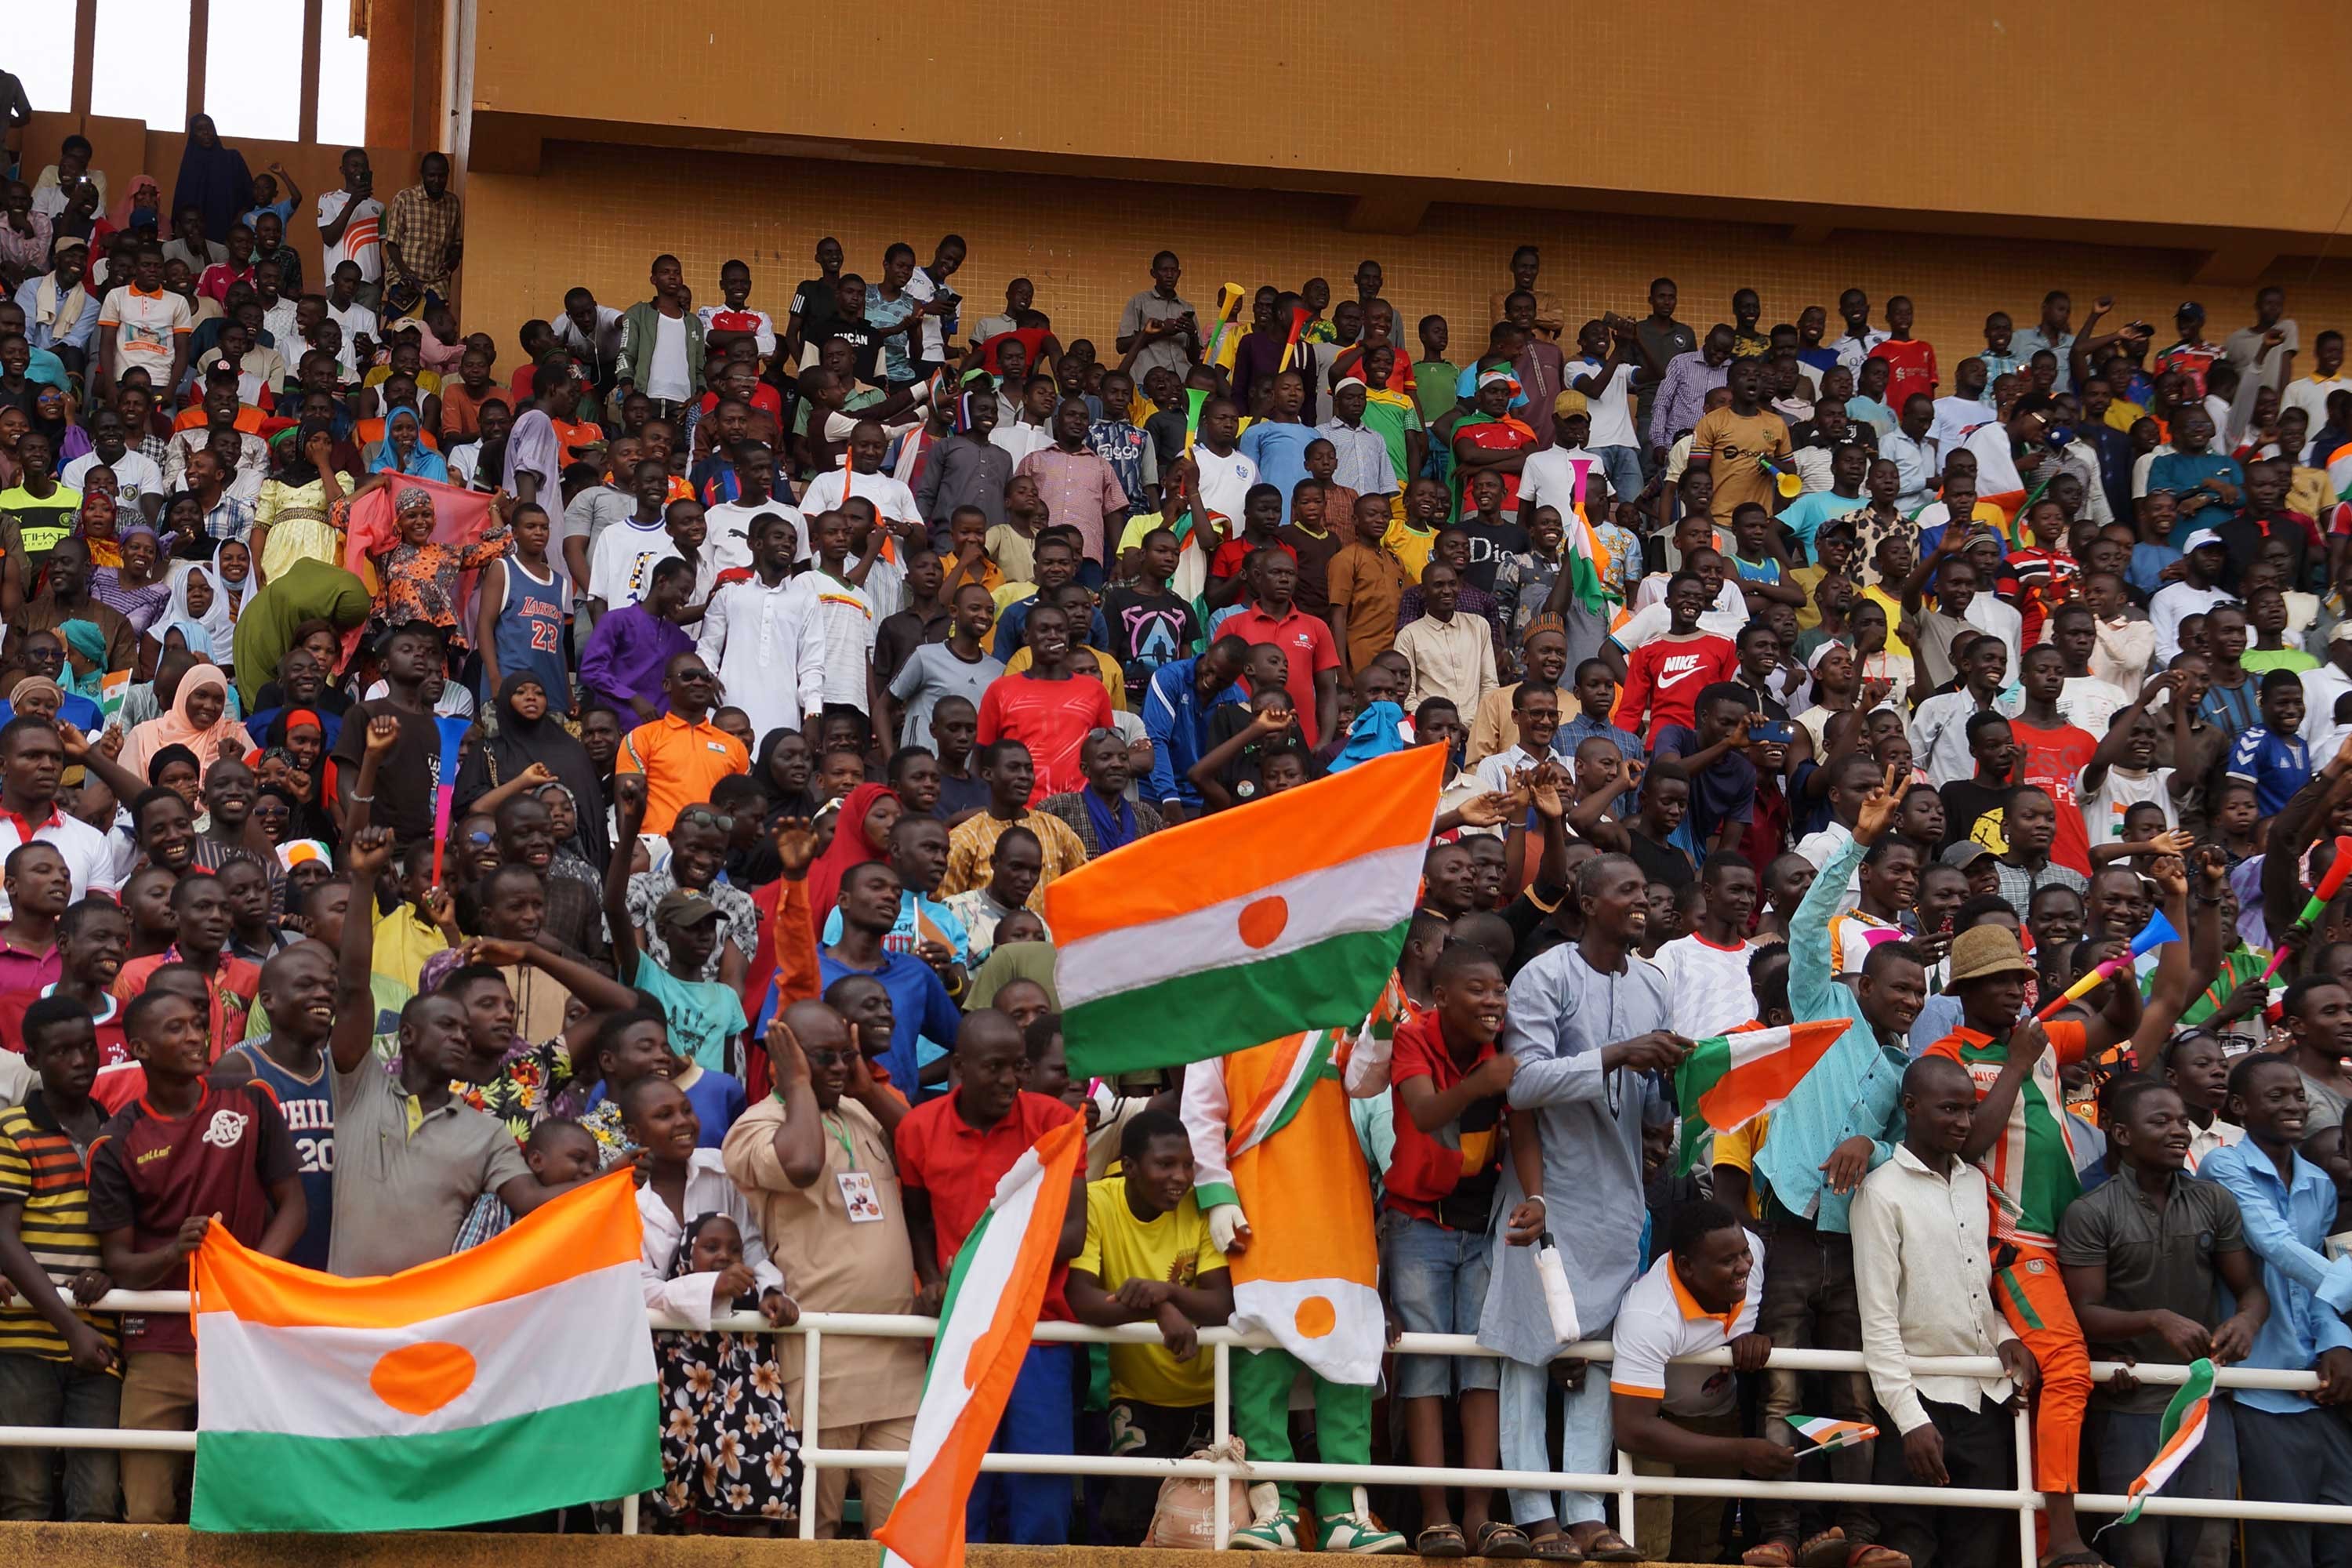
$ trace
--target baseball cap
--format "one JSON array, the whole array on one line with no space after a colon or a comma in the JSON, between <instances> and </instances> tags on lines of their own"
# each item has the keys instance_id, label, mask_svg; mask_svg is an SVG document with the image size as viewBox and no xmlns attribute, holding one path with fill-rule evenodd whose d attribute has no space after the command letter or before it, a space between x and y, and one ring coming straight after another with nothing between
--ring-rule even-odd
<instances>
[{"instance_id":1,"label":"baseball cap","mask_svg":"<svg viewBox=\"0 0 2352 1568\"><path fill-rule=\"evenodd\" d=\"M2200 303L2191 300L2181 303L2175 311L2176 319L2193 316L2201 319L2207 314Z\"/></svg>"},{"instance_id":2,"label":"baseball cap","mask_svg":"<svg viewBox=\"0 0 2352 1568\"><path fill-rule=\"evenodd\" d=\"M2000 925L1978 925L1956 936L1950 951L1950 983L1954 984L2006 973L2032 973L2032 966L2024 957L2015 934Z\"/></svg>"},{"instance_id":3,"label":"baseball cap","mask_svg":"<svg viewBox=\"0 0 2352 1568\"><path fill-rule=\"evenodd\" d=\"M675 889L657 900L653 915L654 924L657 927L672 923L690 925L703 920L719 918L723 913L708 896L697 890L686 889Z\"/></svg>"},{"instance_id":4,"label":"baseball cap","mask_svg":"<svg viewBox=\"0 0 2352 1568\"><path fill-rule=\"evenodd\" d=\"M1519 382L1510 372L1498 368L1487 370L1478 377L1477 385L1481 388L1499 382L1511 387L1514 392L1519 391Z\"/></svg>"},{"instance_id":5,"label":"baseball cap","mask_svg":"<svg viewBox=\"0 0 2352 1568\"><path fill-rule=\"evenodd\" d=\"M1941 864L1966 871L1980 858L1990 856L1991 852L1986 845L1972 839L1964 839L1947 847L1939 857Z\"/></svg>"},{"instance_id":6,"label":"baseball cap","mask_svg":"<svg viewBox=\"0 0 2352 1568\"><path fill-rule=\"evenodd\" d=\"M2223 542L2215 531L2209 529L2200 529L2190 533L2180 544L2184 555L2204 547L2223 547Z\"/></svg>"}]
</instances>

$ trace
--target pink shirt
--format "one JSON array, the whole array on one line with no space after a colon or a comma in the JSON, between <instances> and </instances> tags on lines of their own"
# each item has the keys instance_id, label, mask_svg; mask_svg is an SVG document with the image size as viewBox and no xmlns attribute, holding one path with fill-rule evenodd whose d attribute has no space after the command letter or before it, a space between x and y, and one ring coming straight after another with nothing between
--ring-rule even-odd
<instances>
[{"instance_id":1,"label":"pink shirt","mask_svg":"<svg viewBox=\"0 0 2352 1568\"><path fill-rule=\"evenodd\" d=\"M43 988L58 982L61 978L62 967L61 959L54 945L45 952L36 953L0 939L0 996L24 992L37 996Z\"/></svg>"},{"instance_id":2,"label":"pink shirt","mask_svg":"<svg viewBox=\"0 0 2352 1568\"><path fill-rule=\"evenodd\" d=\"M1051 446L1030 453L1020 460L1015 472L1033 477L1055 522L1076 527L1083 533L1085 555L1097 563L1106 562L1105 539L1108 516L1130 507L1130 501L1108 462L1090 449L1071 453Z\"/></svg>"}]
</instances>

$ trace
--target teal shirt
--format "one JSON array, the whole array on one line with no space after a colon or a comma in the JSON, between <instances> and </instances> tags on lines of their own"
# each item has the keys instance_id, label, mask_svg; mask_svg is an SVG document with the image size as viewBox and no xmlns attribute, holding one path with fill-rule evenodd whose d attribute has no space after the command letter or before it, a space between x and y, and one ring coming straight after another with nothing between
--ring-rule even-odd
<instances>
[{"instance_id":1,"label":"teal shirt","mask_svg":"<svg viewBox=\"0 0 2352 1568\"><path fill-rule=\"evenodd\" d=\"M633 983L659 1004L667 1020L672 1052L690 1058L710 1072L730 1072L728 1043L749 1028L737 991L719 983L682 979L641 955Z\"/></svg>"},{"instance_id":2,"label":"teal shirt","mask_svg":"<svg viewBox=\"0 0 2352 1568\"><path fill-rule=\"evenodd\" d=\"M1870 503L1865 496L1843 497L1830 489L1801 494L1778 515L1778 521L1790 529L1805 547L1807 564L1818 564L1815 539L1820 528L1829 521L1865 510Z\"/></svg>"},{"instance_id":3,"label":"teal shirt","mask_svg":"<svg viewBox=\"0 0 2352 1568\"><path fill-rule=\"evenodd\" d=\"M1771 1114L1769 1132L1753 1163L1776 1201L1795 1215L1811 1216L1820 1231L1847 1235L1851 1194L1838 1194L1826 1186L1820 1167L1840 1143L1856 1135L1872 1140L1871 1169L1892 1157L1895 1127L1899 1120L1900 1083L1910 1060L1903 1042L1884 1043L1861 1013L1853 990L1834 981L1828 924L1866 847L1839 827L1843 841L1829 857L1790 922L1790 1003L1796 1022L1813 1022L1845 1017L1853 1019L1846 1031Z\"/></svg>"}]
</instances>

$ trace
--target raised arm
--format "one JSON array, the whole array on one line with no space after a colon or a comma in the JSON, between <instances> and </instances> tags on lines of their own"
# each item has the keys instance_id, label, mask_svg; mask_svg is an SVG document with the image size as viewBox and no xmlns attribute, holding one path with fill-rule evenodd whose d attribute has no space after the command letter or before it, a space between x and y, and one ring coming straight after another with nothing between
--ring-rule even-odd
<instances>
[{"instance_id":1,"label":"raised arm","mask_svg":"<svg viewBox=\"0 0 2352 1568\"><path fill-rule=\"evenodd\" d=\"M627 891L634 846L642 828L646 811L646 783L642 775L616 774L614 783L618 831L604 882L604 909L611 933L616 975L624 985L634 981L641 956L637 936L627 909Z\"/></svg>"},{"instance_id":2,"label":"raised arm","mask_svg":"<svg viewBox=\"0 0 2352 1568\"><path fill-rule=\"evenodd\" d=\"M330 1053L338 1074L357 1072L372 1053L375 1009L371 981L377 880L393 855L393 834L388 828L362 827L352 833L347 858L351 891L338 952L335 1020L329 1037Z\"/></svg>"}]
</instances>

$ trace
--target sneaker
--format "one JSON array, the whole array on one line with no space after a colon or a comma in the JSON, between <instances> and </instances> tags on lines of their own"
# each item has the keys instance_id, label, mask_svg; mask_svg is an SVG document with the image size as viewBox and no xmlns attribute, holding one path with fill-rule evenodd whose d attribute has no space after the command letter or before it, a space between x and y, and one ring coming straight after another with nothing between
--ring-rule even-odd
<instances>
[{"instance_id":1,"label":"sneaker","mask_svg":"<svg viewBox=\"0 0 2352 1568\"><path fill-rule=\"evenodd\" d=\"M1227 1543L1231 1549L1272 1552L1294 1552L1298 1550L1298 1515L1283 1505L1277 1486L1263 1481L1249 1488L1249 1499L1253 1513L1252 1523L1235 1530Z\"/></svg>"},{"instance_id":2,"label":"sneaker","mask_svg":"<svg viewBox=\"0 0 2352 1568\"><path fill-rule=\"evenodd\" d=\"M1365 1489L1360 1487L1354 1489L1354 1509L1349 1513L1321 1518L1318 1548L1320 1552L1364 1555L1399 1554L1410 1552L1411 1545L1402 1533L1386 1529L1370 1512Z\"/></svg>"}]
</instances>

